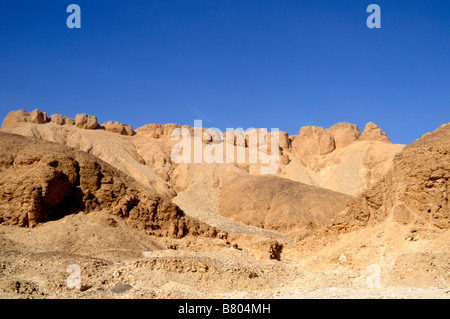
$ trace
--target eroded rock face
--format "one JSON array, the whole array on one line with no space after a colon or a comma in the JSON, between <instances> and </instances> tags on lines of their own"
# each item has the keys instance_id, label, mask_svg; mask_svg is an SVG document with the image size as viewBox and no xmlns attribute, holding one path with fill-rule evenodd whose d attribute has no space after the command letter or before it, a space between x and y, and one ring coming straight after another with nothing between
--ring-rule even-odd
<instances>
[{"instance_id":1,"label":"eroded rock face","mask_svg":"<svg viewBox=\"0 0 450 319\"><path fill-rule=\"evenodd\" d=\"M40 110L36 109L30 113L24 110L20 110L9 112L5 118L2 125L2 129L5 129L15 127L19 123L29 123L42 124L48 122L47 114L40 111Z\"/></svg>"},{"instance_id":2,"label":"eroded rock face","mask_svg":"<svg viewBox=\"0 0 450 319\"><path fill-rule=\"evenodd\" d=\"M103 129L85 130L74 125L75 120L56 114L51 116L50 121L53 125L31 123L31 114L24 111L13 111L5 119L3 131L59 143L87 152L107 162L147 186L158 190L159 194L172 197L176 195L172 189L171 176L175 165L171 160L171 152L180 139L171 141L171 136L174 129L184 128L182 136L194 139L203 138L203 152L207 144L223 142L224 160L237 161L237 151L242 151L240 147L245 145L245 156L246 164L238 167L250 173L261 172L261 162L273 154L271 139L277 134L261 129L254 129L244 132L237 130L235 132L239 138L226 136L226 132L219 133L207 128L195 129L187 125L181 126L177 124L149 124L137 129L131 138L122 138L120 134L133 134L131 126L117 122L106 122ZM276 174L289 179L353 195L377 180L392 166L392 157L404 147L384 142L360 139L358 126L348 123L339 123L327 129L316 127L306 127L301 129L302 134L290 136L285 132L279 131L279 163L282 167ZM259 163L249 164L250 156L254 150L261 152L257 154ZM378 131L369 125L368 133ZM115 135L107 133L107 130ZM234 145L234 149L229 146Z\"/></svg>"},{"instance_id":3,"label":"eroded rock face","mask_svg":"<svg viewBox=\"0 0 450 319\"><path fill-rule=\"evenodd\" d=\"M361 134L359 129L357 125L345 122L341 122L334 125L327 129L326 131L330 133L334 137L335 145L336 149L344 147L349 145L357 140Z\"/></svg>"},{"instance_id":4,"label":"eroded rock face","mask_svg":"<svg viewBox=\"0 0 450 319\"><path fill-rule=\"evenodd\" d=\"M332 152L335 148L335 142L333 136L328 132L324 128L315 126L305 126L300 129L299 134L295 140L296 145L295 150L297 154L302 155L324 155Z\"/></svg>"},{"instance_id":5,"label":"eroded rock face","mask_svg":"<svg viewBox=\"0 0 450 319\"><path fill-rule=\"evenodd\" d=\"M129 125L114 121L109 121L101 125L106 131L117 134L131 136L135 133L132 127Z\"/></svg>"},{"instance_id":6,"label":"eroded rock face","mask_svg":"<svg viewBox=\"0 0 450 319\"><path fill-rule=\"evenodd\" d=\"M34 109L30 114L30 119L32 123L37 124L43 124L48 122L48 120L47 113L43 112L42 112L38 109Z\"/></svg>"},{"instance_id":7,"label":"eroded rock face","mask_svg":"<svg viewBox=\"0 0 450 319\"><path fill-rule=\"evenodd\" d=\"M12 134L0 132L0 224L16 225L32 227L36 224L63 217L68 214L81 211L90 212L104 210L122 218L130 225L153 235L182 237L188 234L196 235L203 234L207 236L214 233L210 226L198 222L188 217L174 204L168 199L162 198L154 192L138 183L133 179L104 162L86 153L58 144L36 140Z\"/></svg>"},{"instance_id":8,"label":"eroded rock face","mask_svg":"<svg viewBox=\"0 0 450 319\"><path fill-rule=\"evenodd\" d=\"M371 122L367 123L363 132L359 138L359 140L374 141L379 141L390 142L389 138L388 138L386 133L381 130L375 123Z\"/></svg>"},{"instance_id":9,"label":"eroded rock face","mask_svg":"<svg viewBox=\"0 0 450 319\"><path fill-rule=\"evenodd\" d=\"M77 114L75 120L75 125L80 128L85 129L93 130L98 128L99 126L97 119L95 116L93 116L85 114Z\"/></svg>"},{"instance_id":10,"label":"eroded rock face","mask_svg":"<svg viewBox=\"0 0 450 319\"><path fill-rule=\"evenodd\" d=\"M425 135L420 139L405 148L395 156L393 166L383 178L349 202L346 212L338 216L332 223L332 228L340 230L348 230L385 220L389 216L393 216L394 220L403 224L412 223L420 225L433 226L443 229L450 228L450 207L449 203L450 179L450 124L445 124L435 131Z\"/></svg>"},{"instance_id":11,"label":"eroded rock face","mask_svg":"<svg viewBox=\"0 0 450 319\"><path fill-rule=\"evenodd\" d=\"M279 134L279 146L284 149L289 149L291 146L290 140L289 136L287 132L280 131Z\"/></svg>"},{"instance_id":12,"label":"eroded rock face","mask_svg":"<svg viewBox=\"0 0 450 319\"><path fill-rule=\"evenodd\" d=\"M52 123L58 125L75 125L75 120L65 116L63 116L59 114L55 114L50 117L50 123Z\"/></svg>"},{"instance_id":13,"label":"eroded rock face","mask_svg":"<svg viewBox=\"0 0 450 319\"><path fill-rule=\"evenodd\" d=\"M148 124L141 127L136 130L137 133L155 138L160 138L161 136L168 137L170 138L173 130L181 127L180 125L171 123L167 123L169 124Z\"/></svg>"}]
</instances>

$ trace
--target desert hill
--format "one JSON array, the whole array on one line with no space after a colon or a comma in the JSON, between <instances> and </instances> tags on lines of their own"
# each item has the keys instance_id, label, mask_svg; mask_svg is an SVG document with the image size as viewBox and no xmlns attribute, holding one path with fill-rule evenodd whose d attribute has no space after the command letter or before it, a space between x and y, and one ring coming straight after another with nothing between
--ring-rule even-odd
<instances>
[{"instance_id":1,"label":"desert hill","mask_svg":"<svg viewBox=\"0 0 450 319\"><path fill-rule=\"evenodd\" d=\"M368 123L362 133L357 126L349 123L338 123L329 128L310 126L300 128L298 136L279 132L279 154L264 151L271 148L271 133L254 144L249 135L232 138L212 136L203 128L200 149L204 151L214 147L237 149L243 146L246 157L256 149L258 157L280 165L274 175L260 174L266 163L226 163L229 154L223 154L223 163L175 163L171 152L178 141L170 138L175 129L185 129L195 146L196 128L174 124L149 124L134 130L130 125L112 121L100 125L95 116L80 114L74 119L35 111L11 111L3 122L0 134L0 298L66 298L278 298L376 298L417 297L448 298L450 247L448 192L450 124L445 125L407 146L391 144L386 133L373 123ZM67 267L71 264L81 265L83 287L73 290L66 287ZM375 271L379 271L381 283L374 290L366 284ZM248 134L259 134L261 129Z\"/></svg>"},{"instance_id":2,"label":"desert hill","mask_svg":"<svg viewBox=\"0 0 450 319\"><path fill-rule=\"evenodd\" d=\"M173 124L149 124L135 130L128 125L117 122L110 122L99 125L95 116L79 114L75 120L59 115L48 116L37 109L29 113L23 110L10 112L4 120L2 126L2 131L46 140L59 143L85 151L105 161L144 184L157 189L159 193L174 197L174 190L180 186L170 181L171 176L178 165L171 161L171 150L177 142L170 139L173 129L186 128L194 135L192 126ZM372 123L368 123L362 135L357 126L349 123L338 123L328 129L317 127L302 127L298 135L289 136L285 131L279 134L280 155L276 160L280 166L275 175L306 184L329 189L350 195L354 195L379 179L392 166L392 158L405 146L392 144L382 130ZM251 174L260 174L262 163L248 163L248 154L252 147L260 148L265 145L270 151L270 132L264 141L258 140L258 146L248 145L248 136L245 143L246 161L238 166ZM230 143L237 147L237 140L227 141L223 132L223 150ZM212 138L203 137L203 151ZM229 155L224 150L224 163Z\"/></svg>"},{"instance_id":3,"label":"desert hill","mask_svg":"<svg viewBox=\"0 0 450 319\"><path fill-rule=\"evenodd\" d=\"M186 129L193 140L196 136L195 128L173 124L149 124L135 130L128 125L117 122L109 122L99 125L95 116L80 114L74 119L58 115L49 116L37 109L29 113L23 110L10 112L3 122L2 131L59 143L84 151L103 160L153 190L161 196L173 199L187 215L217 225L224 224L220 216L245 224L284 232L293 235L297 232L303 233L305 227L320 226L323 221L340 212L351 197L343 194L354 195L376 181L391 167L393 156L401 150L404 146L391 144L385 133L373 123L368 123L362 135L357 126L349 123L339 123L328 129L317 127L302 127L298 135L290 136L284 132L279 133L279 155L271 154L271 132L262 138L260 134L255 145L251 143L251 135L239 138L240 130L232 140L227 139L226 133L222 134L223 163L173 163L171 151L179 141L170 139L174 129ZM278 165L278 171L271 175L261 175L261 168L266 165L260 160L269 158ZM216 142L217 136L210 135L202 128L201 152ZM230 158L236 162L239 144L244 146L245 162L225 164ZM257 153L259 161L251 164L248 156L254 149ZM261 130L254 130L248 134L258 134ZM227 152L230 145L233 151L231 155ZM262 152L263 147L270 151L266 154ZM275 186L279 190L274 192L270 185Z\"/></svg>"},{"instance_id":4,"label":"desert hill","mask_svg":"<svg viewBox=\"0 0 450 319\"><path fill-rule=\"evenodd\" d=\"M351 266L352 271L366 267L370 264L376 264L383 274L383 280L394 285L422 287L448 287L450 280L450 234L449 230L450 210L448 203L450 167L450 124L444 124L433 132L425 134L394 157L393 165L381 179L348 202L346 209L331 218L322 239L310 238L291 251L296 255L302 250L311 256L310 265L316 269L327 270ZM321 242L328 247L320 248Z\"/></svg>"},{"instance_id":5,"label":"desert hill","mask_svg":"<svg viewBox=\"0 0 450 319\"><path fill-rule=\"evenodd\" d=\"M337 217L335 224L336 228L350 229L380 222L389 217L400 223L434 227L440 229L446 229L450 227L450 207L448 201L449 197L450 159L450 124L444 124L436 130L425 135L406 147L394 157L393 167L376 183L364 191L350 202L348 209Z\"/></svg>"},{"instance_id":6,"label":"desert hill","mask_svg":"<svg viewBox=\"0 0 450 319\"><path fill-rule=\"evenodd\" d=\"M108 164L86 153L57 144L28 138L12 134L0 132L0 184L1 188L0 201L0 223L10 225L27 226L32 227L39 223L61 218L68 214L81 211L87 212L107 210L112 214L125 219L127 223L150 234L182 237L189 233L217 233L214 229L185 217L183 213L167 198L163 198L154 192Z\"/></svg>"},{"instance_id":7,"label":"desert hill","mask_svg":"<svg viewBox=\"0 0 450 319\"><path fill-rule=\"evenodd\" d=\"M219 210L221 215L244 224L249 224L264 228L278 230L295 236L296 232L306 229L313 229L325 225L329 219L344 209L346 203L351 197L347 195L318 187L308 185L274 176L260 176L239 174L241 175L230 176L222 183Z\"/></svg>"}]
</instances>

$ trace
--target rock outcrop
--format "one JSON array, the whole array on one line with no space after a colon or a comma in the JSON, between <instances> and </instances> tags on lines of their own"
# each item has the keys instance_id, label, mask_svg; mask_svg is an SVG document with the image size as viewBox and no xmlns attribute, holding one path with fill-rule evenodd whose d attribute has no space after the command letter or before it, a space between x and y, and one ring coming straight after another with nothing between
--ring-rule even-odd
<instances>
[{"instance_id":1,"label":"rock outcrop","mask_svg":"<svg viewBox=\"0 0 450 319\"><path fill-rule=\"evenodd\" d=\"M169 124L148 124L136 129L136 133L138 133L145 136L149 136L153 138L160 138L161 136L168 137L170 138L173 130L181 127L180 125L172 123L167 123Z\"/></svg>"},{"instance_id":2,"label":"rock outcrop","mask_svg":"<svg viewBox=\"0 0 450 319\"><path fill-rule=\"evenodd\" d=\"M217 230L188 217L174 204L168 199L160 197L153 191L143 186L130 177L97 158L84 152L78 151L63 145L28 138L12 134L0 132L0 224L16 225L32 227L39 223L61 218L69 214L81 211L90 212L105 210L123 219L130 225L149 234L164 236L182 237L188 234L213 236Z\"/></svg>"},{"instance_id":3,"label":"rock outcrop","mask_svg":"<svg viewBox=\"0 0 450 319\"><path fill-rule=\"evenodd\" d=\"M287 149L291 148L291 144L289 136L287 132L280 131L279 134L279 146L283 149Z\"/></svg>"},{"instance_id":4,"label":"rock outcrop","mask_svg":"<svg viewBox=\"0 0 450 319\"><path fill-rule=\"evenodd\" d=\"M42 124L48 122L47 114L45 112L41 112L38 108L31 112L23 110L19 110L10 112L5 118L2 125L1 129L6 129L14 127L19 123L27 123Z\"/></svg>"},{"instance_id":5,"label":"rock outcrop","mask_svg":"<svg viewBox=\"0 0 450 319\"><path fill-rule=\"evenodd\" d=\"M42 112L38 109L34 109L30 114L30 119L32 123L37 124L43 124L48 122L48 120L47 113L43 112Z\"/></svg>"},{"instance_id":6,"label":"rock outcrop","mask_svg":"<svg viewBox=\"0 0 450 319\"><path fill-rule=\"evenodd\" d=\"M294 150L298 156L320 155L327 155L337 149L343 148L357 141L375 141L390 142L390 141L386 133L381 130L377 125L371 122L368 122L362 135L357 125L345 122L340 122L327 129L316 126L307 126L301 127L299 134L293 138Z\"/></svg>"},{"instance_id":7,"label":"rock outcrop","mask_svg":"<svg viewBox=\"0 0 450 319\"><path fill-rule=\"evenodd\" d=\"M52 123L58 125L75 125L75 120L71 118L57 114L55 114L50 116L50 123Z\"/></svg>"},{"instance_id":8,"label":"rock outcrop","mask_svg":"<svg viewBox=\"0 0 450 319\"><path fill-rule=\"evenodd\" d=\"M377 141L390 142L389 138L388 138L386 133L381 130L375 123L371 122L367 123L363 132L359 138L359 140L372 141Z\"/></svg>"},{"instance_id":9,"label":"rock outcrop","mask_svg":"<svg viewBox=\"0 0 450 319\"><path fill-rule=\"evenodd\" d=\"M398 222L406 224L411 223L445 229L450 228L450 207L449 203L450 183L450 124L445 124L435 131L427 134L404 149L394 157L394 162L393 166L384 177L351 201L346 211L335 218L332 224L332 229L349 230L379 222L391 217Z\"/></svg>"},{"instance_id":10,"label":"rock outcrop","mask_svg":"<svg viewBox=\"0 0 450 319\"><path fill-rule=\"evenodd\" d=\"M336 149L344 147L349 145L356 141L361 135L360 131L357 125L345 122L341 122L334 125L327 129L326 131L330 133L334 137L335 145Z\"/></svg>"},{"instance_id":11,"label":"rock outcrop","mask_svg":"<svg viewBox=\"0 0 450 319\"><path fill-rule=\"evenodd\" d=\"M325 155L330 153L336 148L334 139L332 133L331 135L328 131L321 127L315 126L305 126L301 128L299 133L295 140L295 151L299 156L308 155Z\"/></svg>"},{"instance_id":12,"label":"rock outcrop","mask_svg":"<svg viewBox=\"0 0 450 319\"><path fill-rule=\"evenodd\" d=\"M88 115L83 113L81 114L77 114L75 120L75 125L80 128L84 129L93 130L98 128L99 126L97 118L94 116Z\"/></svg>"},{"instance_id":13,"label":"rock outcrop","mask_svg":"<svg viewBox=\"0 0 450 319\"><path fill-rule=\"evenodd\" d=\"M109 121L101 125L106 131L117 134L131 136L135 134L134 130L133 129L130 125L114 121Z\"/></svg>"},{"instance_id":14,"label":"rock outcrop","mask_svg":"<svg viewBox=\"0 0 450 319\"><path fill-rule=\"evenodd\" d=\"M272 133L262 129L254 129L248 132L234 131L239 136L227 139L225 131L220 135L214 134L208 129L197 130L187 125L170 124L147 124L133 131L132 126L111 121L97 127L102 129L87 129L96 127L96 119L91 117L92 126L88 125L90 116L85 115L79 116L80 127L75 125L75 120L57 114L50 116L50 124L36 124L32 122L30 113L23 111L12 111L5 119L2 131L27 136L59 143L85 151L103 160L147 186L157 189L159 194L172 197L176 195L173 190L177 187L170 179L175 165L171 160L171 150L181 140L171 140L172 130L182 128L192 139L197 138L196 134L202 133L202 152L208 146L215 151L220 138L223 142L223 163L229 163L238 160L238 146L245 146L245 163L239 162L239 168L253 174L259 174L262 167L269 163L280 164L276 175L299 182L353 195L359 192L382 177L391 166L393 156L404 147L386 142L382 131L369 124L366 132L370 140L362 139L357 126L349 123L338 123L327 129L319 127L305 127L300 130L301 134L290 136L285 132L279 131L279 156L272 156L272 149L271 145ZM250 157L254 155L257 151L258 163L250 163ZM377 132L381 139L373 138ZM122 138L125 134L131 138ZM191 155L192 162L196 159ZM236 147L230 149L230 144Z\"/></svg>"}]
</instances>

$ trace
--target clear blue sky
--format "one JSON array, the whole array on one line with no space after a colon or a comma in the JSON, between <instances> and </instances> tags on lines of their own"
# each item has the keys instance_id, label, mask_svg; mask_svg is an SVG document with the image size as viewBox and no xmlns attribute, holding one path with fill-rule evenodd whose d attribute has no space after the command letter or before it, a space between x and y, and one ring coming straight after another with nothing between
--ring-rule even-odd
<instances>
[{"instance_id":1,"label":"clear blue sky","mask_svg":"<svg viewBox=\"0 0 450 319\"><path fill-rule=\"evenodd\" d=\"M72 117L79 113L96 114L100 123L115 120L130 124L135 128L150 123L175 123L192 125L195 119L202 119L204 126L224 128L250 127L277 128L295 135L303 125L329 126L342 121L358 124L362 130L366 122L373 121L386 131L393 142L407 144L450 120L450 0L421 1L413 0L319 0L315 1L265 0L139 0L127 1L79 0L11 1L1 0L0 5L0 116L2 120L10 110L39 108L51 114L57 113ZM81 6L82 28L75 30L66 27L66 8L71 2ZM381 7L382 29L368 29L366 8L373 2Z\"/></svg>"}]
</instances>

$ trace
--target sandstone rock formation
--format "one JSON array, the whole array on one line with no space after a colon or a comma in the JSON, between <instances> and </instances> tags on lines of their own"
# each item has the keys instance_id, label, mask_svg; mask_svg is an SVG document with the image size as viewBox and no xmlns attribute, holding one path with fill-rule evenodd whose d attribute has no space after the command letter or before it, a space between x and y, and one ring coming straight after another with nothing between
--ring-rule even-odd
<instances>
[{"instance_id":1,"label":"sandstone rock formation","mask_svg":"<svg viewBox=\"0 0 450 319\"><path fill-rule=\"evenodd\" d=\"M403 145L395 145L381 140L366 140L359 138L355 141L359 131L358 126L347 123L339 123L329 128L307 127L301 129L302 135L289 136L286 132L278 131L280 151L278 159L273 159L281 165L276 175L306 184L317 186L352 195L356 194L383 176L391 166L393 156L402 149ZM56 142L88 152L100 158L146 185L156 188L160 194L167 196L176 196L172 189L177 187L170 179L175 166L171 161L171 149L179 141L171 141L171 135L174 129L185 128L193 139L198 131L188 125L181 126L177 124L149 124L137 129L132 138L122 139L119 132L131 134L131 127L117 122L104 124L110 130L85 130L73 125L74 120L60 115L52 115L49 122L57 125L39 125L31 122L30 114L24 111L12 111L5 119L2 130L8 132ZM261 160L269 158L263 153L271 154L271 133L266 131L267 137L259 138L260 129L255 129L249 132L234 131L242 138L234 138L234 154L226 154L228 144L225 133L222 134L224 157L223 162L236 161L238 143L243 146L242 136L245 140L245 151L246 163L240 163L238 167L252 174L260 174ZM218 138L214 133L208 134L209 129L203 128L201 132L204 141L202 148ZM249 163L250 151L258 151L259 163ZM381 132L376 129L367 131Z\"/></svg>"},{"instance_id":2,"label":"sandstone rock formation","mask_svg":"<svg viewBox=\"0 0 450 319\"><path fill-rule=\"evenodd\" d=\"M450 207L448 202L450 185L450 124L446 124L431 133L429 133L405 148L395 156L393 166L384 177L351 201L347 210L333 221L333 228L347 230L383 221L389 217L401 223L431 226L443 229L450 228Z\"/></svg>"},{"instance_id":3,"label":"sandstone rock formation","mask_svg":"<svg viewBox=\"0 0 450 319\"><path fill-rule=\"evenodd\" d=\"M279 134L279 146L283 149L287 149L291 148L291 144L289 136L287 132L280 131Z\"/></svg>"},{"instance_id":4,"label":"sandstone rock formation","mask_svg":"<svg viewBox=\"0 0 450 319\"><path fill-rule=\"evenodd\" d=\"M37 124L43 124L48 122L47 112L46 114L44 111L44 113L39 110L40 109L34 109L30 114L30 119L32 123Z\"/></svg>"},{"instance_id":5,"label":"sandstone rock formation","mask_svg":"<svg viewBox=\"0 0 450 319\"><path fill-rule=\"evenodd\" d=\"M190 126L152 124L139 129L132 135L124 135L125 124L105 122L104 129L85 129L88 125L75 126L75 120L56 115L47 120L45 113L37 110L32 112L14 111L6 117L0 133L0 297L79 298L174 298L270 298L277 297L384 298L437 296L447 298L450 279L449 157L450 123L406 147L389 143L385 133L374 124L369 124L361 135L357 126L349 123L339 123L329 128L304 128L299 136L280 132L280 170L272 175L260 175L261 163L175 163L170 156L176 142L169 139L174 128L186 128L193 139L195 130ZM80 289L68 290L66 267L73 264L81 265L83 283ZM382 273L380 289L367 289L368 264L378 266ZM225 139L221 146L244 145L246 156L252 148L247 137L245 143ZM201 143L202 151L216 140L211 136ZM255 149L271 145L270 134ZM298 147L300 143L306 146L301 152Z\"/></svg>"},{"instance_id":6,"label":"sandstone rock formation","mask_svg":"<svg viewBox=\"0 0 450 319\"><path fill-rule=\"evenodd\" d=\"M135 135L136 146L128 140L124 140L121 135L111 133L105 130L87 130L79 128L74 125L38 125L30 123L14 122L10 127L2 130L2 131L45 140L69 146L89 153L103 160L126 174L131 176L146 186L155 189L160 195L172 197L176 195L170 188L164 179L168 178L167 174L171 168L166 166L159 166L160 161L154 161L153 158L163 158L162 161L169 157L157 146L158 140L150 139ZM145 160L136 150L137 146L145 155ZM156 143L149 143L148 139ZM149 166L154 164L155 169Z\"/></svg>"},{"instance_id":7,"label":"sandstone rock formation","mask_svg":"<svg viewBox=\"0 0 450 319\"><path fill-rule=\"evenodd\" d=\"M333 136L322 127L312 126L305 126L301 128L299 134L295 140L295 151L299 156L310 155L325 155L330 153L336 148L335 143Z\"/></svg>"},{"instance_id":8,"label":"sandstone rock formation","mask_svg":"<svg viewBox=\"0 0 450 319\"><path fill-rule=\"evenodd\" d=\"M354 142L359 138L361 134L359 129L357 125L352 124L350 123L342 122L334 125L326 130L333 136L335 143L335 147L338 149L349 145Z\"/></svg>"},{"instance_id":9,"label":"sandstone rock formation","mask_svg":"<svg viewBox=\"0 0 450 319\"><path fill-rule=\"evenodd\" d=\"M371 122L367 123L363 132L359 138L359 140L373 141L377 141L390 142L389 138L388 138L386 133L381 130L375 123Z\"/></svg>"},{"instance_id":10,"label":"sandstone rock formation","mask_svg":"<svg viewBox=\"0 0 450 319\"><path fill-rule=\"evenodd\" d=\"M98 122L96 117L82 113L83 114L77 114L75 120L75 125L80 128L84 129L93 130L98 128L99 126Z\"/></svg>"},{"instance_id":11,"label":"sandstone rock formation","mask_svg":"<svg viewBox=\"0 0 450 319\"><path fill-rule=\"evenodd\" d=\"M52 123L58 125L75 125L75 120L65 116L63 116L59 114L55 114L50 117L50 123Z\"/></svg>"},{"instance_id":12,"label":"sandstone rock formation","mask_svg":"<svg viewBox=\"0 0 450 319\"><path fill-rule=\"evenodd\" d=\"M109 121L101 125L106 131L122 135L126 135L131 136L135 134L135 133L133 129L130 125L114 121Z\"/></svg>"},{"instance_id":13,"label":"sandstone rock formation","mask_svg":"<svg viewBox=\"0 0 450 319\"><path fill-rule=\"evenodd\" d=\"M19 110L10 112L5 118L2 125L2 129L13 128L19 123L30 123L41 124L46 122L46 114L42 113L40 110L36 109L30 113L24 110Z\"/></svg>"},{"instance_id":14,"label":"sandstone rock formation","mask_svg":"<svg viewBox=\"0 0 450 319\"><path fill-rule=\"evenodd\" d=\"M181 126L177 124L171 123L167 123L169 124L148 124L141 127L137 129L136 130L137 133L154 138L160 138L161 136L170 138L173 130L177 128L181 128Z\"/></svg>"},{"instance_id":15,"label":"sandstone rock formation","mask_svg":"<svg viewBox=\"0 0 450 319\"><path fill-rule=\"evenodd\" d=\"M374 124L369 124L363 139L357 126L350 123L338 123L327 129L314 126L302 127L299 135L290 136L291 148L283 149L282 156L287 155L289 159L288 165L283 165L279 174L284 177L307 184L322 187L351 195L355 195L382 177L392 165L392 159L404 146L390 143L385 133ZM286 163L285 159L279 158L281 162Z\"/></svg>"},{"instance_id":16,"label":"sandstone rock formation","mask_svg":"<svg viewBox=\"0 0 450 319\"><path fill-rule=\"evenodd\" d=\"M104 162L88 154L58 144L36 140L6 133L0 133L0 224L6 224L32 227L39 223L60 218L66 215L80 211L90 212L104 210L125 220L131 226L153 235L182 237L188 234L204 234L208 236L215 235L215 229L184 216L183 212L169 200L161 197L153 191L141 185L131 178Z\"/></svg>"}]
</instances>

